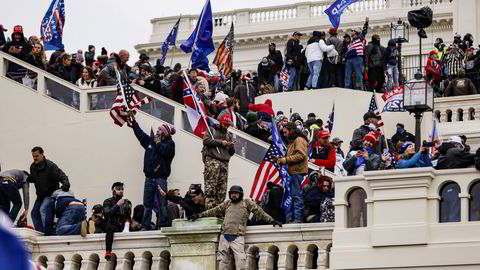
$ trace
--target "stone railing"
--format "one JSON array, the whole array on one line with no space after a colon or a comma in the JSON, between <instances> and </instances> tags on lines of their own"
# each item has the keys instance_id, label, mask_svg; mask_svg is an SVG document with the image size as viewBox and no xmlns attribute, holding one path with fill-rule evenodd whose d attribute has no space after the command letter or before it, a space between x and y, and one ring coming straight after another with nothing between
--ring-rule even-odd
<instances>
[{"instance_id":1,"label":"stone railing","mask_svg":"<svg viewBox=\"0 0 480 270\"><path fill-rule=\"evenodd\" d=\"M435 5L448 4L452 2L454 0L402 0L402 6L405 7L422 7L428 5ZM396 0L392 0L394 1Z\"/></svg>"},{"instance_id":2,"label":"stone railing","mask_svg":"<svg viewBox=\"0 0 480 270\"><path fill-rule=\"evenodd\" d=\"M22 236L32 256L33 261L54 270L89 270L93 269L104 270L120 269L125 270L138 270L195 269L203 269L207 270L216 269L217 261L216 254L221 226L220 221L215 218L204 218L194 222L182 220L174 220L173 227L164 228L160 231L120 233L115 234L113 249L116 255L111 261L105 261L104 256L104 234L87 235L86 239L79 236L52 236L44 237L33 231L24 229L17 230L18 234ZM282 228L269 226L248 226L245 240L248 269L266 270L271 269L327 269L329 261L328 257L331 245L333 224L298 224L286 225Z\"/></svg>"},{"instance_id":3,"label":"stone railing","mask_svg":"<svg viewBox=\"0 0 480 270\"><path fill-rule=\"evenodd\" d=\"M476 121L480 120L480 95L472 95L449 97L435 98L435 110L434 115L440 123L459 122L467 122Z\"/></svg>"},{"instance_id":4,"label":"stone railing","mask_svg":"<svg viewBox=\"0 0 480 270\"><path fill-rule=\"evenodd\" d=\"M330 269L380 269L433 268L448 265L455 269L454 265L479 265L480 261L474 253L466 251L480 248L480 236L472 232L480 229L480 221L478 198L480 191L480 174L476 169L435 170L431 168L408 169L366 172L361 176L335 178L335 225L332 250L330 254L331 262ZM452 254L456 256L439 256L439 254Z\"/></svg>"}]
</instances>

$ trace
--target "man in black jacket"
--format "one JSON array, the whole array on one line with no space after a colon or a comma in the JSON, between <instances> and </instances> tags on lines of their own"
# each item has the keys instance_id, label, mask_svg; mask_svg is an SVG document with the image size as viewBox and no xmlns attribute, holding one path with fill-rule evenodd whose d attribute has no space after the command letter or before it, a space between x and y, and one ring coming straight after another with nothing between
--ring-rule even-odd
<instances>
[{"instance_id":1,"label":"man in black jacket","mask_svg":"<svg viewBox=\"0 0 480 270\"><path fill-rule=\"evenodd\" d=\"M458 136L452 136L448 142L444 142L438 149L440 155L435 169L439 170L442 169L448 169L467 168L475 164L475 155L468 152L462 143L462 139Z\"/></svg>"},{"instance_id":2,"label":"man in black jacket","mask_svg":"<svg viewBox=\"0 0 480 270\"><path fill-rule=\"evenodd\" d=\"M397 123L396 127L397 129L396 134L393 135L391 139L394 146L396 146L399 141L406 142L415 142L415 136L412 134L406 131L404 127L404 124L400 123Z\"/></svg>"},{"instance_id":3,"label":"man in black jacket","mask_svg":"<svg viewBox=\"0 0 480 270\"><path fill-rule=\"evenodd\" d=\"M279 76L284 64L282 55L280 51L276 49L276 44L272 42L272 43L269 44L269 53L267 57L268 59L273 61L275 63L272 67L272 74L274 74L274 83L275 91L278 92L280 87Z\"/></svg>"},{"instance_id":4,"label":"man in black jacket","mask_svg":"<svg viewBox=\"0 0 480 270\"><path fill-rule=\"evenodd\" d=\"M155 134L152 138L143 131L135 120L135 117L131 113L134 133L143 148L145 149L143 170L145 177L143 204L145 208L142 225L144 230L151 230L151 219L154 200L156 193L158 197L160 206L159 213L159 223L157 226L165 226L169 223L167 207L167 200L162 196L158 196L160 187L164 192L168 191L167 183L167 179L171 172L171 164L175 155L175 144L171 137L176 131L174 127L164 123L159 126Z\"/></svg>"},{"instance_id":5,"label":"man in black jacket","mask_svg":"<svg viewBox=\"0 0 480 270\"><path fill-rule=\"evenodd\" d=\"M53 162L45 158L43 149L38 146L32 149L33 162L30 167L30 175L27 179L27 181L35 184L37 198L32 209L31 215L35 230L46 233L50 233L50 228L45 227L46 224L50 224L49 220L53 221L53 200L51 196L54 191L60 188L60 183L62 184L61 189L64 191L68 191L70 187L69 179L61 169Z\"/></svg>"},{"instance_id":6,"label":"man in black jacket","mask_svg":"<svg viewBox=\"0 0 480 270\"><path fill-rule=\"evenodd\" d=\"M123 199L124 188L124 184L120 182L115 182L112 186L112 190L113 196L105 200L103 204L103 211L105 218L105 223L104 227L106 234L106 248L105 259L109 260L115 255L112 251L112 246L115 232L122 232L127 221L130 221L131 217L131 203L127 199Z\"/></svg>"},{"instance_id":7,"label":"man in black jacket","mask_svg":"<svg viewBox=\"0 0 480 270\"><path fill-rule=\"evenodd\" d=\"M301 59L301 52L303 48L299 41L300 37L304 34L298 32L294 32L292 36L288 41L286 47L286 67L288 68L289 74L288 87L288 91L296 90L296 86L297 80L299 76L300 68L302 64Z\"/></svg>"},{"instance_id":8,"label":"man in black jacket","mask_svg":"<svg viewBox=\"0 0 480 270\"><path fill-rule=\"evenodd\" d=\"M377 126L382 117L372 112L366 112L363 117L364 123L365 124L354 130L351 142L351 150L363 150L363 143L365 135L366 135L372 131L377 131ZM379 139L379 143L377 143L374 149L374 152L379 155L383 154L383 149L386 148L385 142L384 135L381 135Z\"/></svg>"}]
</instances>

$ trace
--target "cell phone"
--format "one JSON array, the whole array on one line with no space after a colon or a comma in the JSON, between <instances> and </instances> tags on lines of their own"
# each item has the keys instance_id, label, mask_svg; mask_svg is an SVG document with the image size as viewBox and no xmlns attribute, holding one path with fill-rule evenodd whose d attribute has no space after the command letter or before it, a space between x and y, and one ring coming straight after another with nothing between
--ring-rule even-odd
<instances>
[{"instance_id":1,"label":"cell phone","mask_svg":"<svg viewBox=\"0 0 480 270\"><path fill-rule=\"evenodd\" d=\"M434 144L436 143L432 142L423 141L422 146L425 148L433 147L436 145Z\"/></svg>"}]
</instances>

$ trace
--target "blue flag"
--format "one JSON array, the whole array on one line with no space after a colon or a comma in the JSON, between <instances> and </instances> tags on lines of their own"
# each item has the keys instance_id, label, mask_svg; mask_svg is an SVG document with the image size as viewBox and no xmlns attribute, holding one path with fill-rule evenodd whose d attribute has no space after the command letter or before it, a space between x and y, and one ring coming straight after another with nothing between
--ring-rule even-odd
<instances>
[{"instance_id":1,"label":"blue flag","mask_svg":"<svg viewBox=\"0 0 480 270\"><path fill-rule=\"evenodd\" d=\"M292 180L290 175L288 173L288 165L280 165L279 168L279 174L281 179L283 183L284 189L283 206L285 214L286 214L291 210L292 206L291 184ZM278 130L275 123L273 123L272 128L272 145L273 143L280 153L282 157L286 156L286 150Z\"/></svg>"},{"instance_id":2,"label":"blue flag","mask_svg":"<svg viewBox=\"0 0 480 270\"><path fill-rule=\"evenodd\" d=\"M45 51L50 50L63 50L64 46L62 42L63 32L65 21L65 9L64 0L52 0L52 2L44 17L42 21L40 30L42 39L43 39Z\"/></svg>"},{"instance_id":3,"label":"blue flag","mask_svg":"<svg viewBox=\"0 0 480 270\"><path fill-rule=\"evenodd\" d=\"M30 270L29 260L29 256L25 249L24 243L19 239L11 232L5 228L0 225L0 239L2 239L0 242L0 269Z\"/></svg>"},{"instance_id":4,"label":"blue flag","mask_svg":"<svg viewBox=\"0 0 480 270\"><path fill-rule=\"evenodd\" d=\"M179 46L186 53L192 52L192 68L198 68L203 70L210 71L208 64L208 60L207 56L215 50L214 45L212 37L213 31L213 25L212 12L211 7L210 0L207 1L201 13L197 24L194 30L189 38Z\"/></svg>"},{"instance_id":5,"label":"blue flag","mask_svg":"<svg viewBox=\"0 0 480 270\"><path fill-rule=\"evenodd\" d=\"M161 49L160 64L163 65L165 61L167 53L168 53L169 46L174 46L176 45L176 41L179 25L181 17L180 17L174 26L162 45Z\"/></svg>"},{"instance_id":6,"label":"blue flag","mask_svg":"<svg viewBox=\"0 0 480 270\"><path fill-rule=\"evenodd\" d=\"M337 29L339 27L340 23L340 18L345 9L351 4L358 1L359 0L337 0L328 8L324 12L328 15L333 27Z\"/></svg>"}]
</instances>

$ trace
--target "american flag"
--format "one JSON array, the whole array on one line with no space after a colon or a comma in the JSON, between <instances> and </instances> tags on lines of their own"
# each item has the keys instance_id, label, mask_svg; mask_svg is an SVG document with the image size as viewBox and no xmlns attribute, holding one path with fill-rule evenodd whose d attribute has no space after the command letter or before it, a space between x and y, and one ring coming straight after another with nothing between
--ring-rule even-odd
<instances>
[{"instance_id":1,"label":"american flag","mask_svg":"<svg viewBox=\"0 0 480 270\"><path fill-rule=\"evenodd\" d=\"M117 79L119 83L117 83L117 96L112 107L110 111L110 115L114 121L114 123L122 127L126 122L128 126L132 126L128 116L128 111L136 112L141 106L150 102L152 100L147 96L142 99L139 98L135 90L124 79L120 79L120 75L117 73Z\"/></svg>"},{"instance_id":2,"label":"american flag","mask_svg":"<svg viewBox=\"0 0 480 270\"><path fill-rule=\"evenodd\" d=\"M267 189L267 183L271 182L282 185L283 184L278 165L275 160L285 156L285 147L282 142L277 130L275 122L272 127L272 143L259 167L255 176L250 195L250 199L251 198L256 201L261 201Z\"/></svg>"},{"instance_id":3,"label":"american flag","mask_svg":"<svg viewBox=\"0 0 480 270\"><path fill-rule=\"evenodd\" d=\"M374 112L378 116L380 116L380 113L378 112L378 108L376 98L376 92L374 91L372 95L371 101L370 102L368 111L370 112ZM376 126L379 127L380 127L384 126L384 122L382 121L381 116Z\"/></svg>"},{"instance_id":4,"label":"american flag","mask_svg":"<svg viewBox=\"0 0 480 270\"><path fill-rule=\"evenodd\" d=\"M331 112L328 117L327 126L330 133L331 133L333 129L334 119L334 114L335 104L333 103L332 111Z\"/></svg>"},{"instance_id":5,"label":"american flag","mask_svg":"<svg viewBox=\"0 0 480 270\"><path fill-rule=\"evenodd\" d=\"M222 43L220 44L213 62L217 67L220 72L221 70L225 77L228 77L231 73L233 69L233 64L234 30L234 26L232 21L231 27L229 32Z\"/></svg>"}]
</instances>

